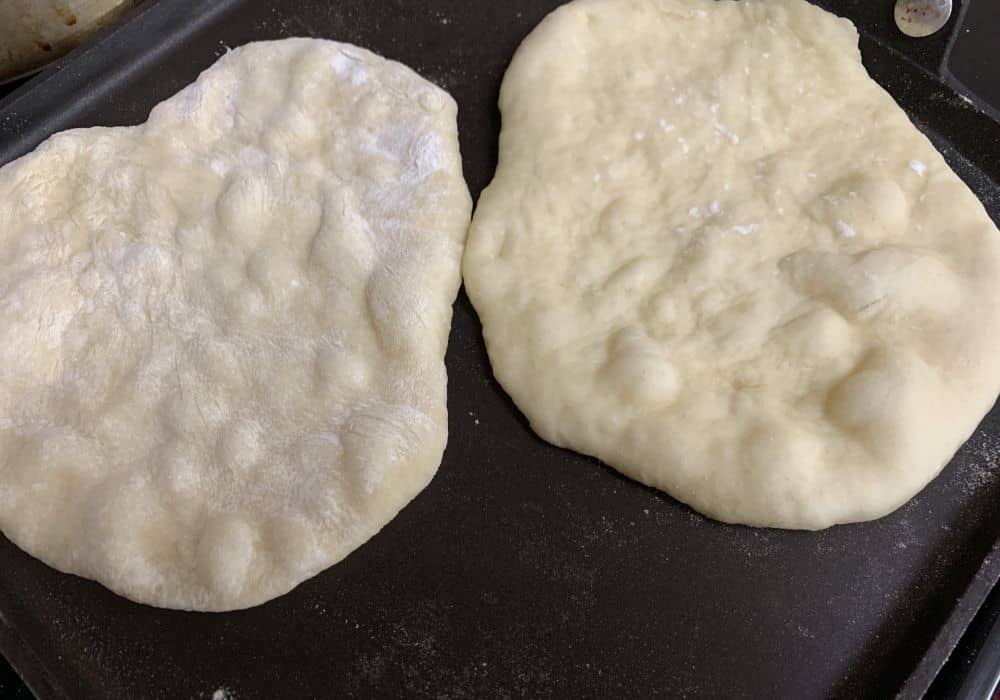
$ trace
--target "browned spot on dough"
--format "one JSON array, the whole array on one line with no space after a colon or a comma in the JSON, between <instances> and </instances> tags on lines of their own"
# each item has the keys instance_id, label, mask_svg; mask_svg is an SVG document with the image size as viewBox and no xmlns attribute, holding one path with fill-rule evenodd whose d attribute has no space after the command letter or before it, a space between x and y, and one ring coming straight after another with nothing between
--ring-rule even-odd
<instances>
[{"instance_id":1,"label":"browned spot on dough","mask_svg":"<svg viewBox=\"0 0 1000 700\"><path fill-rule=\"evenodd\" d=\"M57 3L55 9L61 20L68 26L72 26L77 23L77 19L74 13L67 7Z\"/></svg>"},{"instance_id":2,"label":"browned spot on dough","mask_svg":"<svg viewBox=\"0 0 1000 700\"><path fill-rule=\"evenodd\" d=\"M36 46L43 51L48 52L52 50L52 45L48 42L36 40L35 41Z\"/></svg>"}]
</instances>

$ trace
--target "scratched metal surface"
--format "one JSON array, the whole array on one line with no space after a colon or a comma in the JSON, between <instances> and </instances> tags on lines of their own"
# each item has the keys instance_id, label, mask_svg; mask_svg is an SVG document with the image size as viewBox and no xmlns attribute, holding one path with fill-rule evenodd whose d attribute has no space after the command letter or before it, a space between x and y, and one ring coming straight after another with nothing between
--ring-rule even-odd
<instances>
[{"instance_id":1,"label":"scratched metal surface","mask_svg":"<svg viewBox=\"0 0 1000 700\"><path fill-rule=\"evenodd\" d=\"M463 293L457 303L448 356L451 439L440 471L431 486L377 536L342 562L278 600L248 611L223 614L182 613L135 605L86 580L57 573L0 539L0 646L42 698L200 698L347 697L854 697L922 694L1000 573L1000 559L992 554L1000 531L994 508L1000 493L1000 410L994 410L949 467L919 496L884 520L812 533L737 528L706 520L668 497L629 481L594 461L537 440L491 376L475 314ZM227 47L258 39L310 34L353 42L405 62L456 95L466 175L475 196L493 175L499 120L494 101L503 71L519 41L559 0L491 0L369 1L160 0L147 3L128 22L42 80L0 103L0 163L22 154L54 131L68 127L138 123L154 104L189 82ZM869 68L931 136L998 219L1000 215L1000 128L933 78L943 47L925 43L915 54L890 33L886 18L866 0L827 0L824 5L854 18L868 35L861 45Z\"/></svg>"}]
</instances>

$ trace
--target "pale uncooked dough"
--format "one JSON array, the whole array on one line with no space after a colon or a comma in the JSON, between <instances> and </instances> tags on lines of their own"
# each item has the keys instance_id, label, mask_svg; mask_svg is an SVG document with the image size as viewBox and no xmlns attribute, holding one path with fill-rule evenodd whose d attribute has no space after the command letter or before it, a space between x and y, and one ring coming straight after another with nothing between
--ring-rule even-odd
<instances>
[{"instance_id":1,"label":"pale uncooked dough","mask_svg":"<svg viewBox=\"0 0 1000 700\"><path fill-rule=\"evenodd\" d=\"M155 108L144 126L65 131L0 171L0 529L21 547L59 569L92 578L134 600L167 607L219 610L255 605L285 592L366 542L428 483L438 467L447 436L444 356L471 202L462 176L453 99L409 69L353 46L316 39L255 43L228 53L191 85Z\"/></svg>"},{"instance_id":2,"label":"pale uncooked dough","mask_svg":"<svg viewBox=\"0 0 1000 700\"><path fill-rule=\"evenodd\" d=\"M467 291L480 314L495 375L543 438L591 455L719 520L765 526L812 528L879 517L906 501L938 473L994 402L1000 383L1000 235L975 197L862 66L853 25L800 0L578 0L555 11L524 41L505 76L500 101L503 120L497 175L478 205L463 265Z\"/></svg>"}]
</instances>

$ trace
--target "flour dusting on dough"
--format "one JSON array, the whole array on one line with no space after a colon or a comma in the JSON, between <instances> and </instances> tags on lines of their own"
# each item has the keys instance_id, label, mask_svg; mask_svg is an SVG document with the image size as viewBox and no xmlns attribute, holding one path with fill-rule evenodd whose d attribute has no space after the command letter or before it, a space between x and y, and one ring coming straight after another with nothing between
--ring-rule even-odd
<instances>
[{"instance_id":1,"label":"flour dusting on dough","mask_svg":"<svg viewBox=\"0 0 1000 700\"><path fill-rule=\"evenodd\" d=\"M145 125L77 130L57 134L0 173L0 408L0 529L18 545L59 569L96 579L131 599L168 607L220 610L250 606L275 597L341 559L372 536L432 479L447 435L444 356L471 201L461 173L454 100L414 72L357 47L322 40L292 39L251 44L228 52L193 84L153 109Z\"/></svg>"},{"instance_id":2,"label":"flour dusting on dough","mask_svg":"<svg viewBox=\"0 0 1000 700\"><path fill-rule=\"evenodd\" d=\"M500 101L503 131L496 176L479 201L464 260L465 287L480 316L494 374L542 438L598 458L718 519L754 525L813 528L878 517L903 504L937 474L997 398L1000 372L1000 235L980 203L886 93L864 71L853 26L804 0L721 2L713 0L575 0L554 11L519 48L505 76ZM582 185L577 173L593 172L608 162L614 186ZM644 131L660 123L659 137L629 142L620 134Z\"/></svg>"}]
</instances>

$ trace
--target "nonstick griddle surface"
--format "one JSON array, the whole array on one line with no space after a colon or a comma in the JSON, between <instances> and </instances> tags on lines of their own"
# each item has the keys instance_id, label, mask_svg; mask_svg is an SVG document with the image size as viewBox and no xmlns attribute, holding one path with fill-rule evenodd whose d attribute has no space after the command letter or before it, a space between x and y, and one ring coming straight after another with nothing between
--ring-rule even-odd
<instances>
[{"instance_id":1,"label":"nonstick griddle surface","mask_svg":"<svg viewBox=\"0 0 1000 700\"><path fill-rule=\"evenodd\" d=\"M850 697L921 696L1000 573L1000 557L993 555L1000 529L995 510L1000 494L1000 410L995 409L938 479L900 510L882 520L810 533L727 526L704 518L669 497L630 481L595 461L539 441L491 376L475 313L463 293L457 301L448 357L451 438L436 480L382 532L339 564L275 601L247 611L211 615L168 611L130 603L90 581L53 571L0 537L0 647L42 698L248 698L405 697L464 698L547 697ZM0 163L21 155L57 129L139 123L154 105L191 81L230 45L303 34L352 42L408 64L456 96L466 177L476 196L495 168L499 116L495 104L502 74L518 42L559 0L436 0L405 2L398 0L225 0L149 0L127 22L0 104ZM823 5L854 18L866 35L861 44L868 68L931 137L999 219L1000 128L934 79L944 40L910 44L891 33L888 10L869 0L829 0Z\"/></svg>"}]
</instances>

